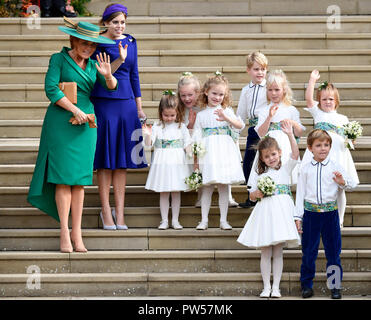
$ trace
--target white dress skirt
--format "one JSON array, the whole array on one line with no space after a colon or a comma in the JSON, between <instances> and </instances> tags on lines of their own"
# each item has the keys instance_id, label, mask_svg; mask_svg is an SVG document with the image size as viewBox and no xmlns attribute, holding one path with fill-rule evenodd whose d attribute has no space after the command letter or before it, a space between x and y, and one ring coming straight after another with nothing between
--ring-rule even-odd
<instances>
[{"instance_id":1,"label":"white dress skirt","mask_svg":"<svg viewBox=\"0 0 371 320\"><path fill-rule=\"evenodd\" d=\"M332 139L332 143L329 155L329 157L337 161L344 169L352 180L359 184L359 179L351 153L345 144L345 138L340 134L336 133L334 129L327 129L328 125L337 127L337 129L342 128L345 124L349 123L349 119L344 115L338 114L336 110L329 112L325 112L318 107L318 102L315 102L315 105L311 108L303 108L313 116L315 127L321 128L328 132ZM346 197L344 189L339 189L337 200L341 227L343 223L346 207ZM302 167L313 159L313 154L306 148L301 164Z\"/></svg>"},{"instance_id":2,"label":"white dress skirt","mask_svg":"<svg viewBox=\"0 0 371 320\"><path fill-rule=\"evenodd\" d=\"M186 162L186 155L185 148L191 143L191 139L188 130L182 122L180 129L178 123L165 124L164 128L161 123L155 123L152 128L151 142L154 147L154 151L145 187L145 189L152 190L156 192L166 192L185 191L189 189L185 182L185 178L189 177L191 173L190 167Z\"/></svg>"},{"instance_id":3,"label":"white dress skirt","mask_svg":"<svg viewBox=\"0 0 371 320\"><path fill-rule=\"evenodd\" d=\"M300 124L305 131L305 127L301 125L300 115L298 111L294 106L288 106L281 103L276 113L272 118L270 128L267 135L277 140L279 146L282 152L281 160L283 164L288 160L291 153L291 145L288 136L279 128L281 120L289 119L293 120ZM253 162L252 169L248 181L247 185L251 187L252 183L256 178L257 174L256 169L259 156L259 152L257 152ZM255 127L256 133L259 128L265 121L269 114L269 110L272 105L271 103L264 111L260 112L257 126ZM292 172L289 183L290 185L294 185L297 183L297 179L300 160L297 165Z\"/></svg>"},{"instance_id":4,"label":"white dress skirt","mask_svg":"<svg viewBox=\"0 0 371 320\"><path fill-rule=\"evenodd\" d=\"M221 108L221 106L215 107L208 107L197 114L192 137L193 141L203 144L206 150L205 155L201 158L198 161L204 185L217 184L238 184L244 182L244 177L241 162L241 156L236 143L240 131L230 126L228 122L224 121L218 121L217 117L214 113L217 108ZM223 110L227 116L236 119L241 119L234 114L232 107ZM208 134L213 131L216 134ZM228 132L231 134L224 134Z\"/></svg>"},{"instance_id":5,"label":"white dress skirt","mask_svg":"<svg viewBox=\"0 0 371 320\"><path fill-rule=\"evenodd\" d=\"M301 241L294 220L295 207L294 202L291 196L287 194L279 194L265 197L256 204L251 214L237 240L242 245L253 248L259 248L283 243L287 247L296 247L300 245ZM290 174L298 162L290 158L279 170L270 169L265 173L256 177L250 192L257 190L257 183L258 179L265 176L269 176L274 180L276 184L284 185L288 186L289 178Z\"/></svg>"}]
</instances>

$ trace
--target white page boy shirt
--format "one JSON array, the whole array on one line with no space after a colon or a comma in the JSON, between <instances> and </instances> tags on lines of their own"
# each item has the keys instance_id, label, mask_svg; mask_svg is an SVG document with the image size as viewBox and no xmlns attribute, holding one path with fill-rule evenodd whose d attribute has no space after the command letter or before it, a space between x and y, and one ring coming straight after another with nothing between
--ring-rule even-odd
<instances>
[{"instance_id":1,"label":"white page boy shirt","mask_svg":"<svg viewBox=\"0 0 371 320\"><path fill-rule=\"evenodd\" d=\"M335 201L338 201L339 188L346 190L352 189L356 187L357 183L347 176L344 169L335 161L328 156L324 161L318 162L313 159L302 167L299 174L296 193L296 207L295 220L302 220L304 212L304 201L314 204L320 205ZM345 186L340 186L333 180L335 170L341 173L345 181Z\"/></svg>"},{"instance_id":2,"label":"white page boy shirt","mask_svg":"<svg viewBox=\"0 0 371 320\"><path fill-rule=\"evenodd\" d=\"M264 79L261 84L255 84L251 81L249 84L242 88L237 110L237 115L241 117L244 122L248 119L258 118L259 113L262 109L266 108L268 104L266 94L266 80Z\"/></svg>"}]
</instances>

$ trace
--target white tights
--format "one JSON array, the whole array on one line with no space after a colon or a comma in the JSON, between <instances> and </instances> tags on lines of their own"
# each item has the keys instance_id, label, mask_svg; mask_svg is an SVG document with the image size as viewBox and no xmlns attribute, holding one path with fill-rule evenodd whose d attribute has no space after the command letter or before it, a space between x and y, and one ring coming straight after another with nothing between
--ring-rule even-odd
<instances>
[{"instance_id":1,"label":"white tights","mask_svg":"<svg viewBox=\"0 0 371 320\"><path fill-rule=\"evenodd\" d=\"M211 185L206 185L202 187L201 206L202 222L208 222L208 216L211 204L212 196L215 186L217 186L219 195L220 221L226 221L228 212L229 198L229 192L228 185L224 184L213 184Z\"/></svg>"},{"instance_id":2,"label":"white tights","mask_svg":"<svg viewBox=\"0 0 371 320\"><path fill-rule=\"evenodd\" d=\"M263 279L264 289L270 289L271 287L270 283L271 265L271 259L273 255L273 283L272 287L278 289L279 289L279 286L282 274L283 266L283 243L272 246L264 247L261 248L261 258L260 265L262 277Z\"/></svg>"},{"instance_id":3,"label":"white tights","mask_svg":"<svg viewBox=\"0 0 371 320\"><path fill-rule=\"evenodd\" d=\"M160 195L160 206L161 218L163 222L168 222L168 214L170 203L169 199L170 195L170 192L161 192ZM171 197L172 217L172 221L178 221L179 218L180 206L181 199L180 192L171 192Z\"/></svg>"}]
</instances>

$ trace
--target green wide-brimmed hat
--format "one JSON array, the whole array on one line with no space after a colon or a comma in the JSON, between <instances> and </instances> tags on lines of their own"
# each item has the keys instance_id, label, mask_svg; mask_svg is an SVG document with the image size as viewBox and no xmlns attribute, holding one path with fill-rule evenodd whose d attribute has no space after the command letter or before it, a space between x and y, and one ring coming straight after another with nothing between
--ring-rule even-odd
<instances>
[{"instance_id":1,"label":"green wide-brimmed hat","mask_svg":"<svg viewBox=\"0 0 371 320\"><path fill-rule=\"evenodd\" d=\"M81 21L77 23L75 23L71 20L65 17L64 16L65 27L60 26L57 28L63 32L75 37L89 41L99 43L111 44L115 44L115 41L107 38L100 35L101 28L99 26L92 24L88 22Z\"/></svg>"}]
</instances>

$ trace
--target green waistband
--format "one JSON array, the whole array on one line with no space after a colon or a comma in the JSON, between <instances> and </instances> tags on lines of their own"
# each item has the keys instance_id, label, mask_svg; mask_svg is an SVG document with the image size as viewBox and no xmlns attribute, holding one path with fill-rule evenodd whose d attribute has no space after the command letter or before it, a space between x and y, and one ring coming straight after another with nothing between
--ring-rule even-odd
<instances>
[{"instance_id":1,"label":"green waistband","mask_svg":"<svg viewBox=\"0 0 371 320\"><path fill-rule=\"evenodd\" d=\"M231 136L234 141L237 141L239 137L239 133L238 133L233 130L228 126L224 126L222 127L204 128L202 130L202 135L203 137L207 137L213 135L227 135Z\"/></svg>"},{"instance_id":2,"label":"green waistband","mask_svg":"<svg viewBox=\"0 0 371 320\"><path fill-rule=\"evenodd\" d=\"M321 129L327 131L333 132L345 138L344 129L343 127L339 127L329 123L325 122L319 122L314 125L314 129Z\"/></svg>"},{"instance_id":3,"label":"green waistband","mask_svg":"<svg viewBox=\"0 0 371 320\"><path fill-rule=\"evenodd\" d=\"M154 144L155 148L183 148L184 144L183 139L165 140L167 139L156 139Z\"/></svg>"},{"instance_id":4,"label":"green waistband","mask_svg":"<svg viewBox=\"0 0 371 320\"><path fill-rule=\"evenodd\" d=\"M256 126L258 123L258 118L257 117L255 118L249 119L249 127Z\"/></svg>"},{"instance_id":5,"label":"green waistband","mask_svg":"<svg viewBox=\"0 0 371 320\"><path fill-rule=\"evenodd\" d=\"M278 130L282 130L281 122L271 122L268 129L268 133L269 131ZM298 144L300 139L300 138L295 136L295 139Z\"/></svg>"},{"instance_id":6,"label":"green waistband","mask_svg":"<svg viewBox=\"0 0 371 320\"><path fill-rule=\"evenodd\" d=\"M277 184L276 187L274 194L274 195L278 195L285 194L292 196L291 190L289 185L283 184Z\"/></svg>"},{"instance_id":7,"label":"green waistband","mask_svg":"<svg viewBox=\"0 0 371 320\"><path fill-rule=\"evenodd\" d=\"M305 201L304 202L304 209L308 211L315 212L328 212L333 211L338 209L337 202L338 201L333 201L323 204L315 204Z\"/></svg>"}]
</instances>

